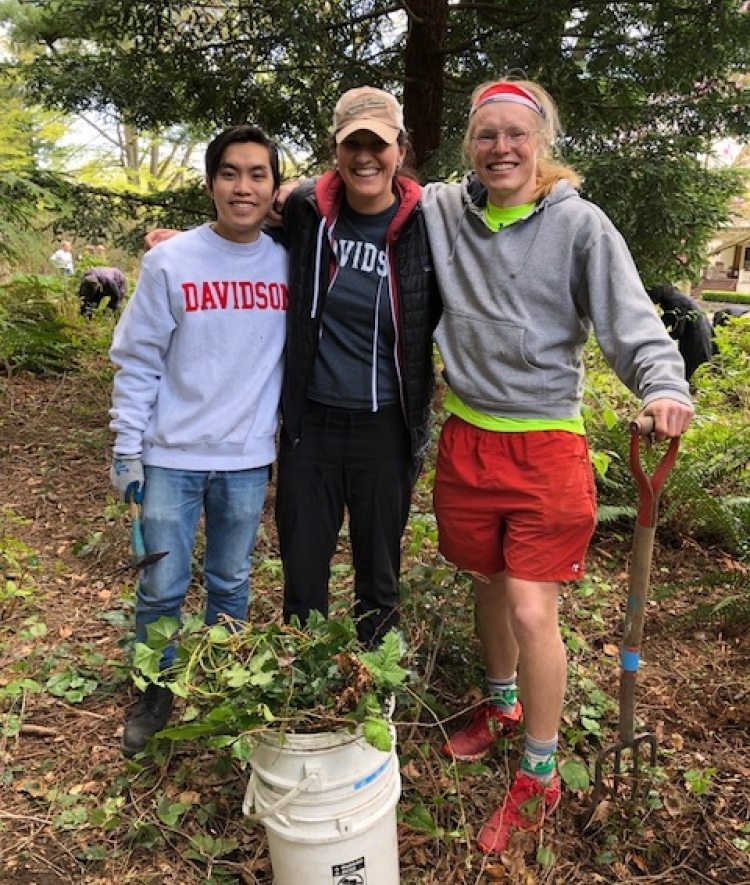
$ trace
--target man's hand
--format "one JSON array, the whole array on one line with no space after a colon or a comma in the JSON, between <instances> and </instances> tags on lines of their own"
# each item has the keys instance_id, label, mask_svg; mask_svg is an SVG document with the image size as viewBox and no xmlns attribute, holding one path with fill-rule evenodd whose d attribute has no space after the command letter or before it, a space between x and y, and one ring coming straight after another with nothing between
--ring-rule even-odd
<instances>
[{"instance_id":1,"label":"man's hand","mask_svg":"<svg viewBox=\"0 0 750 885\"><path fill-rule=\"evenodd\" d=\"M147 250L151 249L163 242L181 233L181 231L171 229L157 228L148 232L144 238L144 243Z\"/></svg>"},{"instance_id":2,"label":"man's hand","mask_svg":"<svg viewBox=\"0 0 750 885\"><path fill-rule=\"evenodd\" d=\"M140 504L143 499L145 482L143 466L140 458L122 457L114 455L110 471L110 480L113 486L120 494L122 500L129 503L131 499Z\"/></svg>"}]
</instances>

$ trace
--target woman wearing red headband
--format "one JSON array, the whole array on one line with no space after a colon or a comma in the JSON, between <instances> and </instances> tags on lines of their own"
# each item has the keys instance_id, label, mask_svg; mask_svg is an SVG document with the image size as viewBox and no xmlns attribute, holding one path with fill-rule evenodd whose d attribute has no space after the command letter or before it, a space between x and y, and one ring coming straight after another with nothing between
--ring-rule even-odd
<instances>
[{"instance_id":1,"label":"woman wearing red headband","mask_svg":"<svg viewBox=\"0 0 750 885\"><path fill-rule=\"evenodd\" d=\"M470 723L446 742L444 753L459 760L476 760L486 754L500 737L511 737L525 719L525 748L520 768L505 799L480 832L479 845L486 852L504 852L515 829L537 828L560 801L560 784L555 760L566 682L566 657L557 619L560 582L580 579L595 520L595 489L581 413L584 347L592 329L610 366L643 403L643 413L653 417L658 440L680 435L689 426L693 411L682 362L642 284L626 244L602 210L578 196L578 174L550 158L559 118L551 96L535 83L502 81L481 85L472 96L464 147L473 169L460 184L427 184L422 201L444 309L435 334L449 389L445 405L450 414L441 432L434 495L441 550L450 561L473 574L476 620L486 670L488 702L478 709Z\"/></svg>"}]
</instances>

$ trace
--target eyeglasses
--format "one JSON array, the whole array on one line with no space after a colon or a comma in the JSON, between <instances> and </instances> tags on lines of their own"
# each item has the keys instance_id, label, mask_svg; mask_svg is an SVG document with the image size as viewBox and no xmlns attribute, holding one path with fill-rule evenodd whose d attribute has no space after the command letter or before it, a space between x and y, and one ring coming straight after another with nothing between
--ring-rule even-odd
<instances>
[{"instance_id":1,"label":"eyeglasses","mask_svg":"<svg viewBox=\"0 0 750 885\"><path fill-rule=\"evenodd\" d=\"M493 148L499 139L505 139L511 147L515 148L520 147L527 142L532 133L540 131L538 130L532 130L518 126L514 126L504 130L495 131L485 130L480 131L477 135L473 136L471 140L475 142L480 148L489 149Z\"/></svg>"}]
</instances>

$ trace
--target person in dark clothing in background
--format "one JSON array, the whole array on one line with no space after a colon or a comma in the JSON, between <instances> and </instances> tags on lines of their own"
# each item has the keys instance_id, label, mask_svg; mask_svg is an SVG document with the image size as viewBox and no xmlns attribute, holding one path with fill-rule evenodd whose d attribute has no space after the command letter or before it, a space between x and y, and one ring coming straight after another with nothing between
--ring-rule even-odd
<instances>
[{"instance_id":1,"label":"person in dark clothing in background","mask_svg":"<svg viewBox=\"0 0 750 885\"><path fill-rule=\"evenodd\" d=\"M127 286L125 276L118 268L99 266L93 266L86 270L82 277L78 292L80 303L80 311L83 316L91 317L103 299L108 298L108 308L114 312L119 311L122 307L127 291Z\"/></svg>"},{"instance_id":2,"label":"person in dark clothing in background","mask_svg":"<svg viewBox=\"0 0 750 885\"><path fill-rule=\"evenodd\" d=\"M717 310L714 314L712 324L714 329L718 327L727 325L731 320L750 315L750 307L742 307L738 305L732 305Z\"/></svg>"},{"instance_id":3,"label":"person in dark clothing in background","mask_svg":"<svg viewBox=\"0 0 750 885\"><path fill-rule=\"evenodd\" d=\"M710 360L714 352L713 329L711 322L694 299L690 296L681 292L672 284L666 282L658 286L652 287L647 290L652 302L662 309L662 320L672 339L676 341L685 364L685 380L690 380L698 366Z\"/></svg>"}]
</instances>

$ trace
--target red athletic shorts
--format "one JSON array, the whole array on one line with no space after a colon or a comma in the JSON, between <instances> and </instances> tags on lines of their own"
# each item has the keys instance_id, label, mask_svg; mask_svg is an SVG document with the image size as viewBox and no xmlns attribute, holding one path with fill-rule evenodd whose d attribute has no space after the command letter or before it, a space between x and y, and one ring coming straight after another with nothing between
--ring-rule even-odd
<instances>
[{"instance_id":1,"label":"red athletic shorts","mask_svg":"<svg viewBox=\"0 0 750 885\"><path fill-rule=\"evenodd\" d=\"M595 484L586 439L579 435L562 431L496 432L483 430L450 415L441 431L433 497L439 533L439 547L444 556L460 568L486 575L506 572L509 576L532 581L568 581L583 577L585 555L594 529L596 512Z\"/></svg>"}]
</instances>

